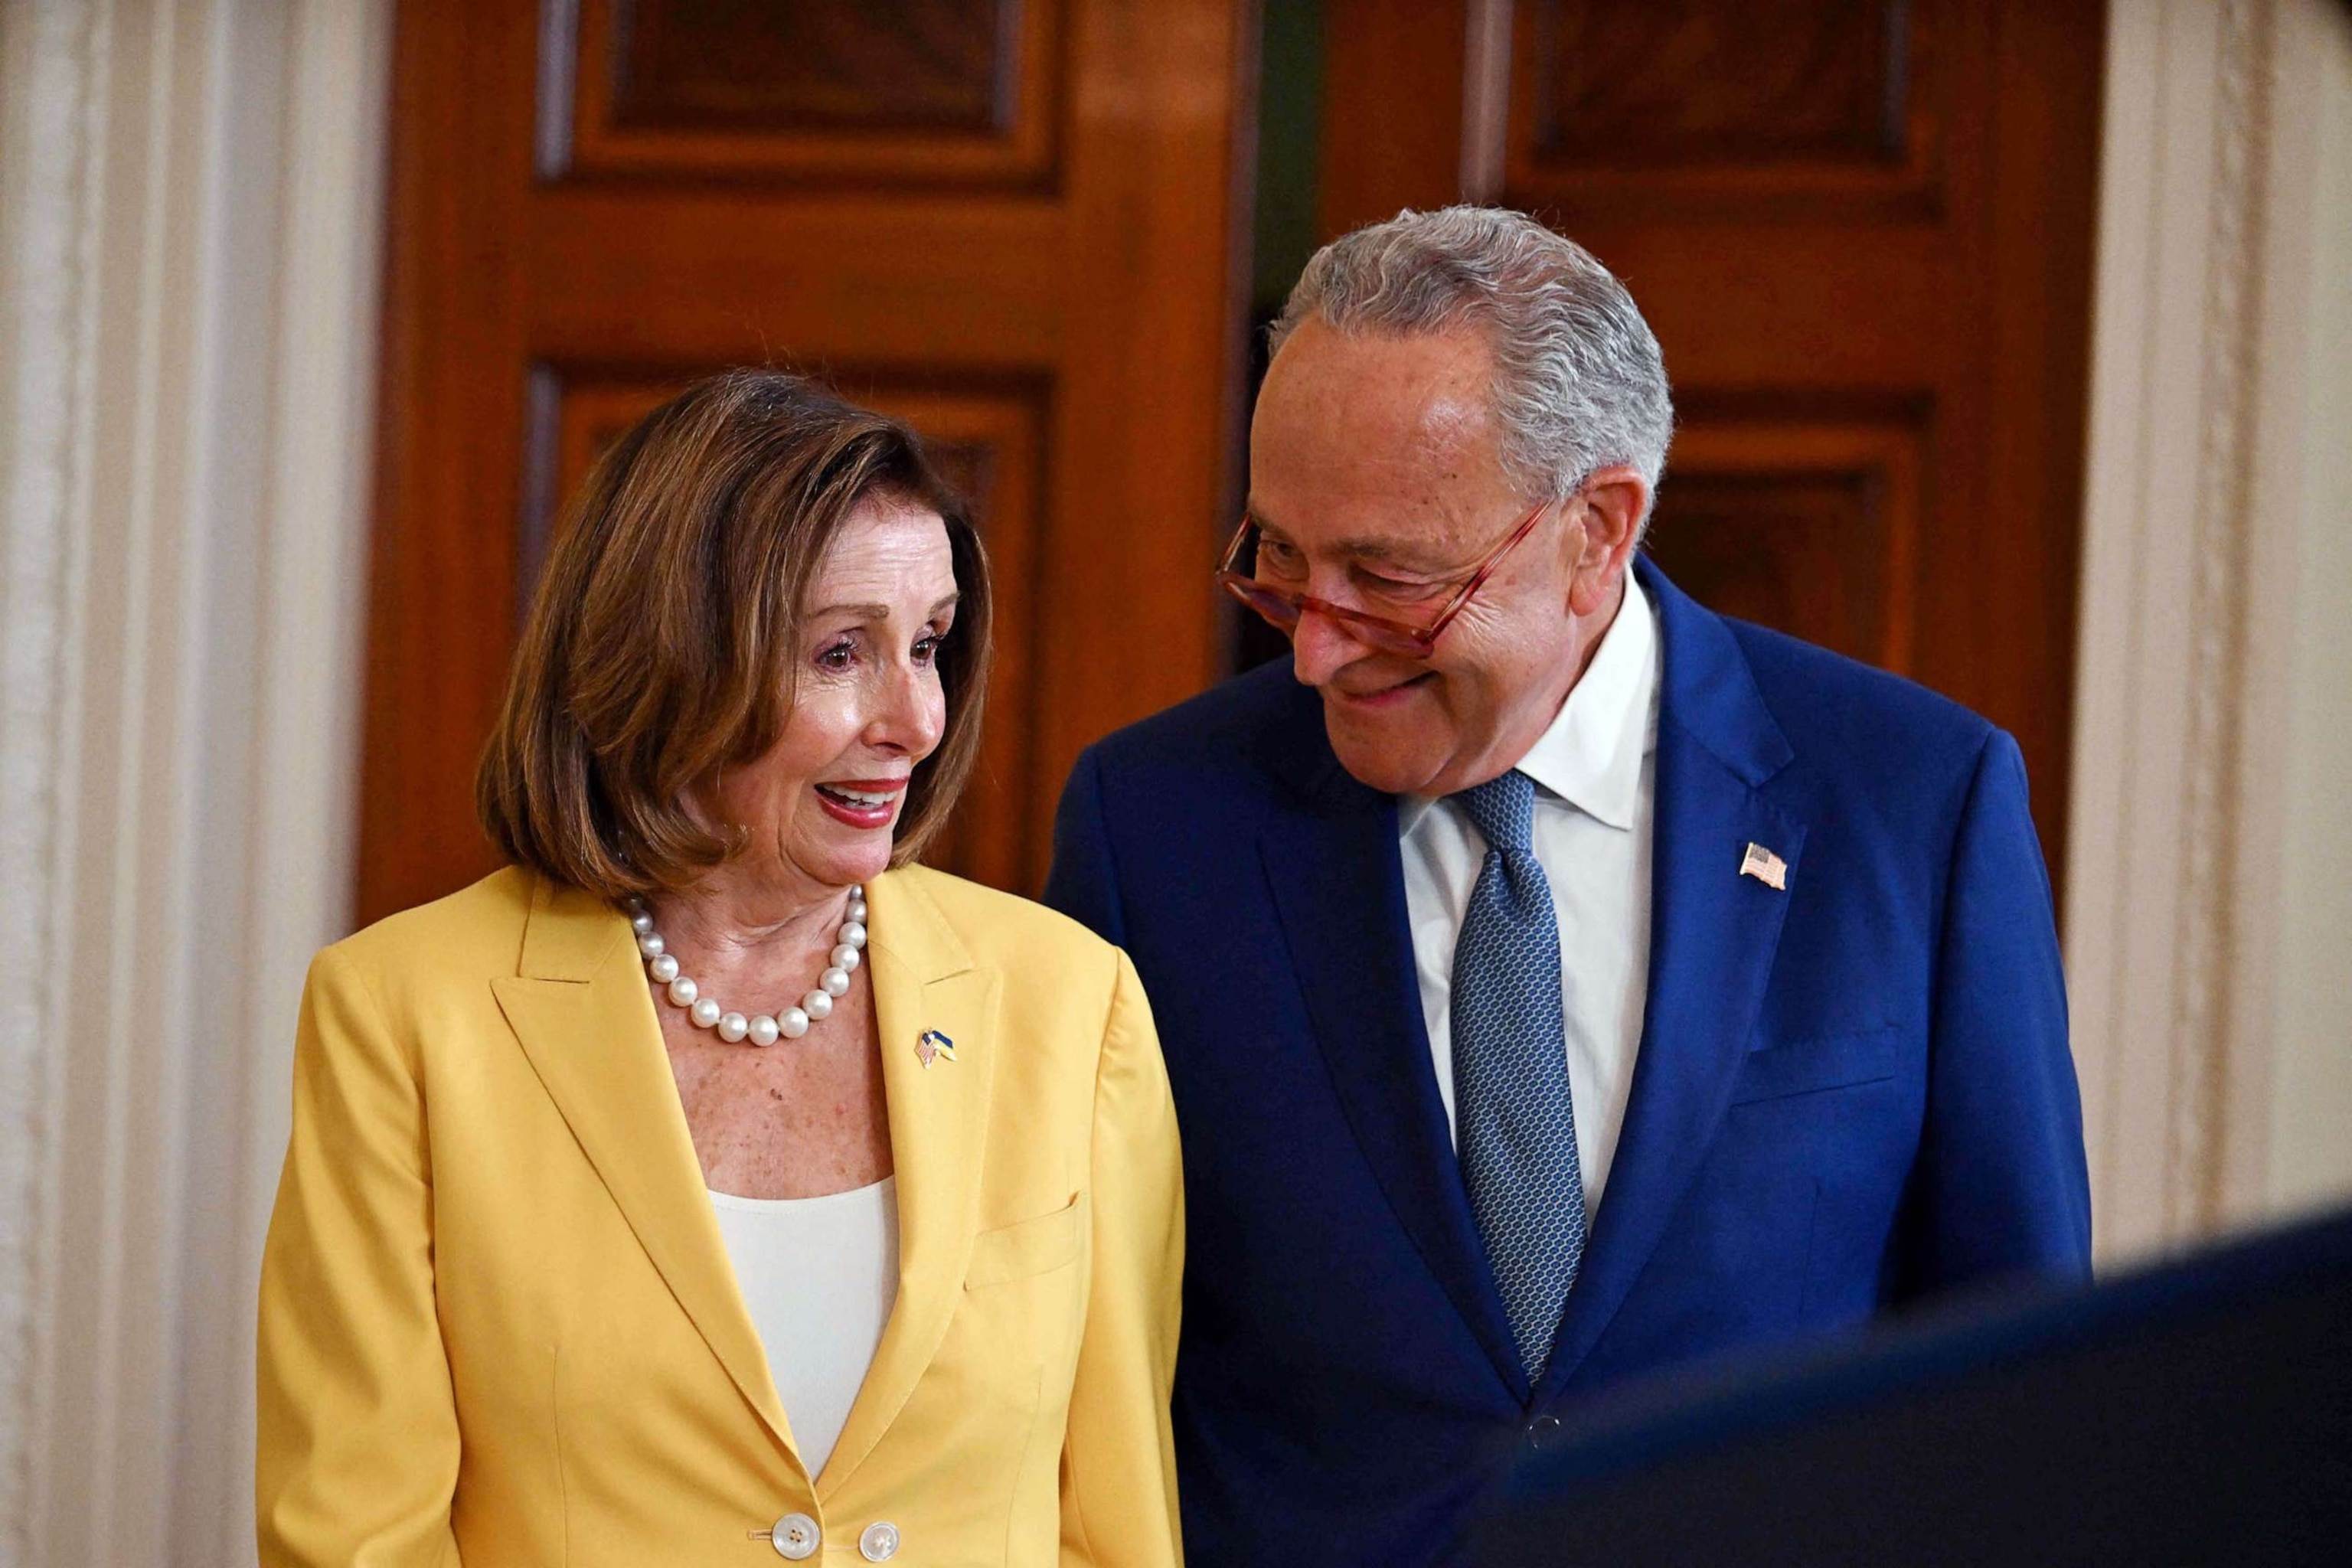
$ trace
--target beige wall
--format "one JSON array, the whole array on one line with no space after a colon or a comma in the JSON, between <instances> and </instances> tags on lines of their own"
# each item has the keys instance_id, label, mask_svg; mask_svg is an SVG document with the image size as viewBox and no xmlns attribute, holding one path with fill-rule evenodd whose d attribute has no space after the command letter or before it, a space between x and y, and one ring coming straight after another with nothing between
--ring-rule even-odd
<instances>
[{"instance_id":1,"label":"beige wall","mask_svg":"<svg viewBox=\"0 0 2352 1568\"><path fill-rule=\"evenodd\" d=\"M2278 944L2273 1031L2278 1048L2272 1086L2264 1205L2280 1214L2352 1201L2352 7L2315 3L2304 9L2283 49L2285 95L2280 198L2305 216L2285 258L2300 363L2283 380L2281 417L2295 424L2300 439L2275 456L2295 488L2287 503L2294 536L2286 620Z\"/></svg>"},{"instance_id":2,"label":"beige wall","mask_svg":"<svg viewBox=\"0 0 2352 1568\"><path fill-rule=\"evenodd\" d=\"M0 5L0 901L12 923L0 952L0 1565L251 1563L252 1299L262 1226L285 1134L294 1007L309 953L346 924L356 742L356 674L389 3L385 0L18 0Z\"/></svg>"},{"instance_id":3,"label":"beige wall","mask_svg":"<svg viewBox=\"0 0 2352 1568\"><path fill-rule=\"evenodd\" d=\"M2352 558L2346 555L2345 410L2352 382L2343 328L2352 263L2343 198L2347 22L2335 0L2114 0L2110 11L2066 936L2101 1258L2125 1262L2352 1193L2351 1037L2352 908L2342 784L2352 723Z\"/></svg>"}]
</instances>

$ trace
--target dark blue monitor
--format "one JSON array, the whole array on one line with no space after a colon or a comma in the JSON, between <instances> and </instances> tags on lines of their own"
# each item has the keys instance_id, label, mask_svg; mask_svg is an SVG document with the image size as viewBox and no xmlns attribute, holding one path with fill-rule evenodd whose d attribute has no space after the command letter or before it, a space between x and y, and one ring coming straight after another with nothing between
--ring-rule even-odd
<instances>
[{"instance_id":1,"label":"dark blue monitor","mask_svg":"<svg viewBox=\"0 0 2352 1568\"><path fill-rule=\"evenodd\" d=\"M1893 1327L1845 1349L1766 1370L1704 1374L1604 1397L1542 1450L1519 1452L1469 1554L1474 1563L1567 1568L1570 1565L1938 1565L2352 1563L2352 1213L2275 1232L2083 1290L1975 1307Z\"/></svg>"}]
</instances>

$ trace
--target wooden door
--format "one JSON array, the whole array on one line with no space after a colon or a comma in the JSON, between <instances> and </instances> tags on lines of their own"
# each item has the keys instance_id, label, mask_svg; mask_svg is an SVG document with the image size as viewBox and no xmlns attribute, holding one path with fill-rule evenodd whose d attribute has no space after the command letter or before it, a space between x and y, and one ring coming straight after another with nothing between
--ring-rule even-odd
<instances>
[{"instance_id":1,"label":"wooden door","mask_svg":"<svg viewBox=\"0 0 2352 1568\"><path fill-rule=\"evenodd\" d=\"M2051 865L2063 863L2084 422L2094 192L2104 7L2079 0L1327 0L1318 208L1326 237L1396 211L1468 197L1527 208L1587 246L1625 279L1662 341L1680 420L1650 540L1661 565L1704 602L1916 678L2015 732L2033 779L2036 818Z\"/></svg>"},{"instance_id":2,"label":"wooden door","mask_svg":"<svg viewBox=\"0 0 2352 1568\"><path fill-rule=\"evenodd\" d=\"M774 363L810 371L925 431L974 500L1001 593L998 675L976 783L935 860L1001 886L1042 882L1057 787L1088 739L1194 691L1218 673L1217 610L1201 584L1230 502L1240 306L1234 294L1234 175L1251 96L1247 0L408 0L398 12L378 488L368 664L358 904L363 921L455 889L495 863L471 813L471 775L552 521L602 442L683 380L730 364Z\"/></svg>"}]
</instances>

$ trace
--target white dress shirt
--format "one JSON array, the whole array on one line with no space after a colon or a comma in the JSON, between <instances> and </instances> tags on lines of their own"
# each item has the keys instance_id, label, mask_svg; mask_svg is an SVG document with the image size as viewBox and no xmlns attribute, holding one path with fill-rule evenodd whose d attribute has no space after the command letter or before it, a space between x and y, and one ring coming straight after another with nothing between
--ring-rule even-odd
<instances>
[{"instance_id":1,"label":"white dress shirt","mask_svg":"<svg viewBox=\"0 0 2352 1568\"><path fill-rule=\"evenodd\" d=\"M880 1342L896 1294L898 1258L895 1177L832 1195L806 1199L757 1200L713 1191L709 1194L741 1296L760 1336L793 1441L811 1476L819 1475L835 1445Z\"/></svg>"},{"instance_id":2,"label":"white dress shirt","mask_svg":"<svg viewBox=\"0 0 2352 1568\"><path fill-rule=\"evenodd\" d=\"M1643 1019L1650 938L1655 745L1662 658L1654 607L1629 572L1622 605L1557 718L1516 767L1536 783L1532 844L1550 887L1559 935L1566 1049L1587 1213L1600 1206L1626 1110ZM1401 850L1412 947L1437 1084L1458 1145L1450 1031L1451 976L1457 936L1486 855L1486 844L1460 806L1450 800L1407 796L1399 800Z\"/></svg>"}]
</instances>

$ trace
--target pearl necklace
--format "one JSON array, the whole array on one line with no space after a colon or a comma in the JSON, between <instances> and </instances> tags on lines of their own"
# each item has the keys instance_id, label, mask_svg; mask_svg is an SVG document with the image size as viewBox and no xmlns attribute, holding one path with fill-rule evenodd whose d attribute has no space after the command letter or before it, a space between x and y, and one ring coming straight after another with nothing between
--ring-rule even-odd
<instances>
[{"instance_id":1,"label":"pearl necklace","mask_svg":"<svg viewBox=\"0 0 2352 1568\"><path fill-rule=\"evenodd\" d=\"M720 1038L732 1043L746 1040L763 1048L781 1038L797 1038L806 1034L814 1022L828 1017L835 1000L849 990L849 973L858 966L867 938L867 908L862 884L850 888L845 921L838 929L828 968L798 1006L787 1007L775 1016L724 1010L715 999L700 994L697 982L682 973L677 957L669 953L642 898L628 900L632 926L650 979L664 988L670 1003L687 1011L695 1026L714 1029Z\"/></svg>"}]
</instances>

